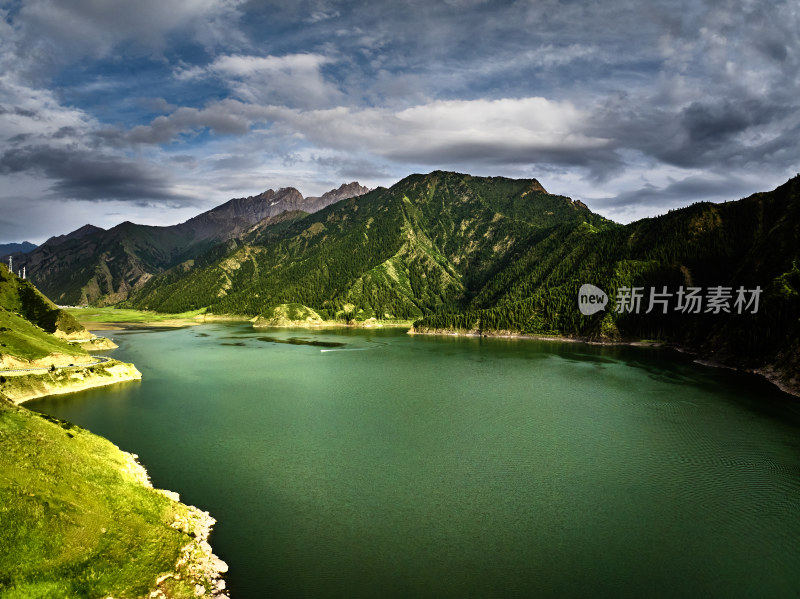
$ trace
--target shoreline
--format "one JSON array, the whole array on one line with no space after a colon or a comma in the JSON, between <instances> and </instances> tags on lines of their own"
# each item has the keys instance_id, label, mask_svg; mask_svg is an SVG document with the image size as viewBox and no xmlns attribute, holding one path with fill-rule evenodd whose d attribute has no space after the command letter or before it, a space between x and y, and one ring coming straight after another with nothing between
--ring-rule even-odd
<instances>
[{"instance_id":1,"label":"shoreline","mask_svg":"<svg viewBox=\"0 0 800 599\"><path fill-rule=\"evenodd\" d=\"M79 321L82 326L91 331L119 331L140 328L180 328L205 324L201 321L199 322L192 319L170 319L162 321L144 321L140 322L130 321L108 322Z\"/></svg>"},{"instance_id":2,"label":"shoreline","mask_svg":"<svg viewBox=\"0 0 800 599\"><path fill-rule=\"evenodd\" d=\"M254 328L409 328L413 327L413 320L380 320L373 318L362 321L345 322L340 320L290 320L283 318L266 319L262 316L252 316L232 314L219 314L207 313L190 316L174 315L177 317L160 319L157 313L152 313L153 319L144 318L133 320L125 320L124 317L118 320L107 319L97 320L83 317L81 310L76 309L69 312L89 331L118 331L140 329L162 328L166 329L187 327L218 322L251 322ZM139 314L148 314L146 311Z\"/></svg>"},{"instance_id":3,"label":"shoreline","mask_svg":"<svg viewBox=\"0 0 800 599\"><path fill-rule=\"evenodd\" d=\"M365 321L348 323L337 321L305 322L307 321L288 321L284 323L259 322L253 321L253 329L272 328L291 328L314 329L339 329L343 328L360 329L393 328L401 328L414 327L410 322L377 321L373 322Z\"/></svg>"},{"instance_id":4,"label":"shoreline","mask_svg":"<svg viewBox=\"0 0 800 599\"><path fill-rule=\"evenodd\" d=\"M195 595L209 597L213 599L230 599L223 576L228 570L228 565L214 554L208 540L216 520L208 512L194 506L182 503L177 492L154 488L146 469L138 460L138 455L120 450L128 459L127 472L133 476L138 483L164 496L185 509L187 513L185 518L175 512L174 519L168 526L195 538L182 548L174 566L174 571L162 574L157 577L148 597L153 599L166 598L165 591L169 592L170 583L180 581L184 575L187 582L195 587Z\"/></svg>"},{"instance_id":5,"label":"shoreline","mask_svg":"<svg viewBox=\"0 0 800 599\"><path fill-rule=\"evenodd\" d=\"M190 584L194 588L195 596L205 596L214 599L230 599L223 576L228 570L228 565L215 554L208 541L216 520L210 513L192 505L181 503L179 493L154 487L144 466L139 462L136 454L117 449L129 460L124 469L137 483L164 496L176 504L173 522L163 524L194 538L181 549L171 572L156 574L148 596L153 599L165 599L172 596L170 586ZM8 401L22 410L28 410L23 404L31 400L60 395L127 382L141 380L142 376L133 364L112 360L102 364L104 375L89 371L92 367L71 367L43 373L7 373L0 392L0 400ZM9 389L11 378L13 388Z\"/></svg>"},{"instance_id":6,"label":"shoreline","mask_svg":"<svg viewBox=\"0 0 800 599\"><path fill-rule=\"evenodd\" d=\"M572 337L566 336L525 334L503 331L484 332L475 330L461 331L439 329L431 330L417 330L412 326L407 333L411 335L452 336L457 337L499 338L529 340L552 341L572 343L584 343L588 345L609 346L625 346L669 349L694 356L693 362L703 366L728 369L757 375L765 379L786 394L800 398L800 386L793 385L788 382L777 372L768 365L757 368L748 368L726 364L709 357L704 357L695 349L668 342L626 341L622 340L614 341L598 341L583 337Z\"/></svg>"},{"instance_id":7,"label":"shoreline","mask_svg":"<svg viewBox=\"0 0 800 599\"><path fill-rule=\"evenodd\" d=\"M61 367L52 372L9 372L1 373L5 379L2 384L2 395L14 404L19 405L35 399L72 393L119 383L141 380L142 376L133 364L110 360L106 362L87 366Z\"/></svg>"}]
</instances>

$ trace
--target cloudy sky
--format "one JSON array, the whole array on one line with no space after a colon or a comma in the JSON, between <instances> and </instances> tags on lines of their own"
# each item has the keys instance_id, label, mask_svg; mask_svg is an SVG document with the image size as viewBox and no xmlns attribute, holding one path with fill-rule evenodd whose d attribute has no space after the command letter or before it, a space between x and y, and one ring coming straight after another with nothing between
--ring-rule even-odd
<instances>
[{"instance_id":1,"label":"cloudy sky","mask_svg":"<svg viewBox=\"0 0 800 599\"><path fill-rule=\"evenodd\" d=\"M88 223L107 228L125 220L149 224L175 224L226 200L289 185L311 196L355 179L368 186L391 185L408 174L443 169L485 175L537 178L548 190L583 200L591 209L623 223L700 200L723 201L774 188L800 170L800 7L796 0L653 0L581 1L402 0L359 2L316 0L0 0L0 243L25 240L38 242Z\"/></svg>"}]
</instances>

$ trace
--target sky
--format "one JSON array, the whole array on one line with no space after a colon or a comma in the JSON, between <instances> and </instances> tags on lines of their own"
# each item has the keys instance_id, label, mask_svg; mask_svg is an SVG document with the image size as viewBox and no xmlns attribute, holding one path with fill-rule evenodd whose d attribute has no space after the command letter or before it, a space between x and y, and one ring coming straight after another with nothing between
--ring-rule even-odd
<instances>
[{"instance_id":1,"label":"sky","mask_svg":"<svg viewBox=\"0 0 800 599\"><path fill-rule=\"evenodd\" d=\"M367 2L229 0L0 0L0 243L28 240L37 243L89 223L106 228L124 221L158 225L176 224L227 200L289 186L314 196L354 180L370 187L390 186L411 173L450 170L477 175L535 178L549 191L582 200L594 211L623 223L697 202L733 200L776 187L800 171L800 9L796 0L634 0L602 1L374 0Z\"/></svg>"}]
</instances>

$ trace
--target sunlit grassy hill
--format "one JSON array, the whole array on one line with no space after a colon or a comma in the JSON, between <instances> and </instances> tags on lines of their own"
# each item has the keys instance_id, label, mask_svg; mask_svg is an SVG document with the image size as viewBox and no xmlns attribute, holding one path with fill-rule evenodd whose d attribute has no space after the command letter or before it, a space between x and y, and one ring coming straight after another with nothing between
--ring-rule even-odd
<instances>
[{"instance_id":1,"label":"sunlit grassy hill","mask_svg":"<svg viewBox=\"0 0 800 599\"><path fill-rule=\"evenodd\" d=\"M50 418L0 400L0 570L0 594L4 599L100 597L144 597L153 589L160 574L172 572L184 546L192 540L188 534L171 526L178 519L189 521L189 512L185 506L142 484L140 471L131 458L108 441L76 426ZM194 597L194 584L172 582L174 597Z\"/></svg>"},{"instance_id":2,"label":"sunlit grassy hill","mask_svg":"<svg viewBox=\"0 0 800 599\"><path fill-rule=\"evenodd\" d=\"M113 361L97 364L84 350L56 336L89 335L72 316L54 306L30 284L0 267L0 361L6 369L0 370L0 596L4 599L62 599L109 597L145 597L158 588L165 597L194 598L198 583L210 592L216 588L208 563L212 560L198 542L207 536L211 520L207 515L149 487L143 470L131 457L106 440L76 426L18 407L11 402L51 393L60 393L140 377L134 366ZM34 367L48 361L53 363L50 369ZM184 565L176 571L176 562L184 557Z\"/></svg>"}]
</instances>

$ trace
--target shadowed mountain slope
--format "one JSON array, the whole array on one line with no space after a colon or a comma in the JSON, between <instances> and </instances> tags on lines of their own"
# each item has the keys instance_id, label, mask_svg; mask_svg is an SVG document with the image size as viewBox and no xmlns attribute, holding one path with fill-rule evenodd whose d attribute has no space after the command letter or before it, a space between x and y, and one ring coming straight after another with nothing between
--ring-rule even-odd
<instances>
[{"instance_id":1,"label":"shadowed mountain slope","mask_svg":"<svg viewBox=\"0 0 800 599\"><path fill-rule=\"evenodd\" d=\"M139 288L154 275L175 264L193 258L219 243L243 234L262 220L278 216L283 212L300 210L313 212L350 194L365 193L367 188L351 182L318 198L305 198L294 188L267 191L257 196L234 199L178 225L162 227L142 225L126 222L107 230L87 225L70 234L53 237L28 255L14 255L14 269L27 267L27 274L41 290L59 304L102 305L114 304L127 299L132 290Z\"/></svg>"}]
</instances>

